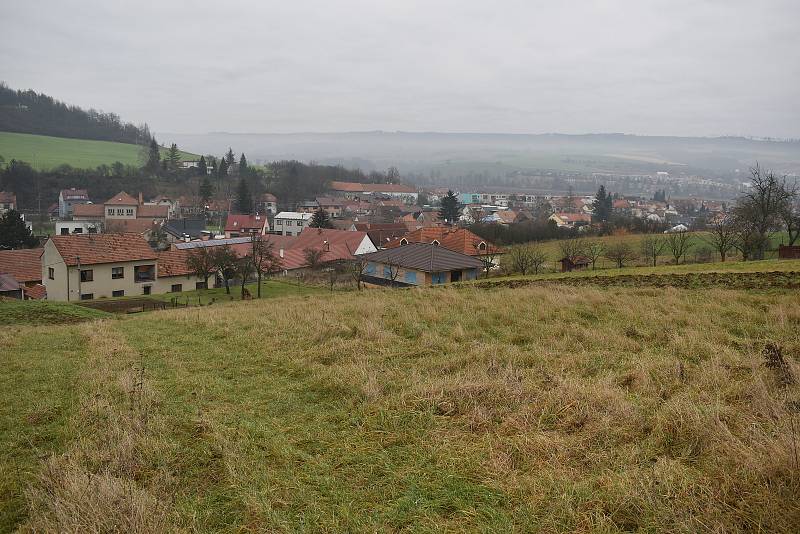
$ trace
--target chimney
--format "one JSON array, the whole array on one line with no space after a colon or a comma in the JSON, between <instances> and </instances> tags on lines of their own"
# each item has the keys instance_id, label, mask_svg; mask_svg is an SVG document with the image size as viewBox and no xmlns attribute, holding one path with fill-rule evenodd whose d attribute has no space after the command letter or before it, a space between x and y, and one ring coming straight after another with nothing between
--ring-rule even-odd
<instances>
[{"instance_id":1,"label":"chimney","mask_svg":"<svg viewBox=\"0 0 800 534\"><path fill-rule=\"evenodd\" d=\"M284 249L281 248L279 251L279 256L280 258L284 258Z\"/></svg>"},{"instance_id":2,"label":"chimney","mask_svg":"<svg viewBox=\"0 0 800 534\"><path fill-rule=\"evenodd\" d=\"M139 193L138 201L139 205L142 205L143 203L143 196L141 190Z\"/></svg>"}]
</instances>

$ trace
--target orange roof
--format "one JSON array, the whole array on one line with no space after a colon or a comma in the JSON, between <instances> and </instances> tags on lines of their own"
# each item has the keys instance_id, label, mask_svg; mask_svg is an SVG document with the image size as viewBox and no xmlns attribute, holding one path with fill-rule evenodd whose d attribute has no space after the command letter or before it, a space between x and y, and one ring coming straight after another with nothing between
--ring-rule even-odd
<instances>
[{"instance_id":1,"label":"orange roof","mask_svg":"<svg viewBox=\"0 0 800 534\"><path fill-rule=\"evenodd\" d=\"M304 228L296 239L289 248L297 250L304 250L308 248L324 248L326 241L329 248L338 245L342 245L348 248L352 253L356 251L358 247L367 235L367 233L362 231L350 231L331 229L309 228Z\"/></svg>"},{"instance_id":2,"label":"orange roof","mask_svg":"<svg viewBox=\"0 0 800 534\"><path fill-rule=\"evenodd\" d=\"M42 247L31 249L7 250L0 250L0 273L10 274L20 283L41 281L42 277L41 255L43 251Z\"/></svg>"},{"instance_id":3,"label":"orange roof","mask_svg":"<svg viewBox=\"0 0 800 534\"><path fill-rule=\"evenodd\" d=\"M81 265L87 265L144 260L157 260L157 255L149 246L147 242L141 235L129 233L110 233L108 234L76 234L60 236L54 236L50 238L67 265L76 267L79 257Z\"/></svg>"},{"instance_id":4,"label":"orange roof","mask_svg":"<svg viewBox=\"0 0 800 534\"><path fill-rule=\"evenodd\" d=\"M495 212L498 219L505 223L513 223L517 218L517 213L513 211L509 210L502 210Z\"/></svg>"},{"instance_id":5,"label":"orange roof","mask_svg":"<svg viewBox=\"0 0 800 534\"><path fill-rule=\"evenodd\" d=\"M332 181L330 187L332 190L346 192L383 192L406 193L413 193L417 191L414 188L403 184L388 184L362 183L350 182Z\"/></svg>"},{"instance_id":6,"label":"orange roof","mask_svg":"<svg viewBox=\"0 0 800 534\"><path fill-rule=\"evenodd\" d=\"M403 240L409 243L432 243L436 240L443 248L464 254L475 256L490 253L498 253L502 250L470 231L462 228L434 227L426 227L407 233L401 238L387 244L386 248L400 247ZM479 249L480 243L486 243L486 249Z\"/></svg>"},{"instance_id":7,"label":"orange roof","mask_svg":"<svg viewBox=\"0 0 800 534\"><path fill-rule=\"evenodd\" d=\"M111 233L128 233L143 234L158 227L159 223L153 219L147 218L139 218L135 219L106 219L104 224L105 226L105 231Z\"/></svg>"},{"instance_id":8,"label":"orange roof","mask_svg":"<svg viewBox=\"0 0 800 534\"><path fill-rule=\"evenodd\" d=\"M158 277L165 277L187 275L194 273L188 266L187 261L192 249L186 249L184 250L171 250L158 253Z\"/></svg>"},{"instance_id":9,"label":"orange roof","mask_svg":"<svg viewBox=\"0 0 800 534\"><path fill-rule=\"evenodd\" d=\"M104 206L99 204L77 204L73 206L73 217L103 217L104 213Z\"/></svg>"},{"instance_id":10,"label":"orange roof","mask_svg":"<svg viewBox=\"0 0 800 534\"><path fill-rule=\"evenodd\" d=\"M38 300L45 299L47 295L46 288L43 284L37 284L32 286L24 288L24 294L26 298Z\"/></svg>"},{"instance_id":11,"label":"orange roof","mask_svg":"<svg viewBox=\"0 0 800 534\"><path fill-rule=\"evenodd\" d=\"M169 207L165 205L140 205L137 210L137 217L150 218L167 218L169 211Z\"/></svg>"},{"instance_id":12,"label":"orange roof","mask_svg":"<svg viewBox=\"0 0 800 534\"><path fill-rule=\"evenodd\" d=\"M13 193L4 191L0 191L0 202L6 203L10 203L16 205L16 195Z\"/></svg>"},{"instance_id":13,"label":"orange roof","mask_svg":"<svg viewBox=\"0 0 800 534\"><path fill-rule=\"evenodd\" d=\"M262 231L264 228L267 221L267 217L263 215L231 214L229 214L226 221L225 232L233 232L255 230Z\"/></svg>"},{"instance_id":14,"label":"orange roof","mask_svg":"<svg viewBox=\"0 0 800 534\"><path fill-rule=\"evenodd\" d=\"M135 198L123 191L105 202L105 204L130 205L138 205L139 203L138 199Z\"/></svg>"}]
</instances>

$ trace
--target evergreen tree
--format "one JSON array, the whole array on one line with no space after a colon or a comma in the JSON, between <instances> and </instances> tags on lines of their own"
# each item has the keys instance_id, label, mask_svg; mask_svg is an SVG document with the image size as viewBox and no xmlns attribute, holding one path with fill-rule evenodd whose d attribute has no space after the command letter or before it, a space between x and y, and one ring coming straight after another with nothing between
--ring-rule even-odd
<instances>
[{"instance_id":1,"label":"evergreen tree","mask_svg":"<svg viewBox=\"0 0 800 534\"><path fill-rule=\"evenodd\" d=\"M243 177L239 180L236 197L236 212L243 214L251 214L253 207L253 201L251 193L246 181Z\"/></svg>"},{"instance_id":2,"label":"evergreen tree","mask_svg":"<svg viewBox=\"0 0 800 534\"><path fill-rule=\"evenodd\" d=\"M319 207L314 213L309 224L309 227L314 228L333 228L333 226L329 219L327 212L323 208Z\"/></svg>"},{"instance_id":3,"label":"evergreen tree","mask_svg":"<svg viewBox=\"0 0 800 534\"><path fill-rule=\"evenodd\" d=\"M201 157L199 161L197 171L200 176L206 177L208 173L208 167L204 156L201 156Z\"/></svg>"},{"instance_id":4,"label":"evergreen tree","mask_svg":"<svg viewBox=\"0 0 800 534\"><path fill-rule=\"evenodd\" d=\"M462 207L453 191L449 189L447 195L441 199L441 204L439 212L439 218L449 224L455 224L460 218Z\"/></svg>"},{"instance_id":5,"label":"evergreen tree","mask_svg":"<svg viewBox=\"0 0 800 534\"><path fill-rule=\"evenodd\" d=\"M224 157L220 159L218 169L218 178L223 179L228 175L228 168L229 166L227 161Z\"/></svg>"},{"instance_id":6,"label":"evergreen tree","mask_svg":"<svg viewBox=\"0 0 800 534\"><path fill-rule=\"evenodd\" d=\"M154 137L150 142L149 148L148 150L147 161L145 165L145 170L152 173L158 172L160 165L160 148Z\"/></svg>"},{"instance_id":7,"label":"evergreen tree","mask_svg":"<svg viewBox=\"0 0 800 534\"><path fill-rule=\"evenodd\" d=\"M611 195L607 193L604 185L600 185L593 204L594 217L597 221L604 222L608 221L612 213L613 201Z\"/></svg>"},{"instance_id":8,"label":"evergreen tree","mask_svg":"<svg viewBox=\"0 0 800 534\"><path fill-rule=\"evenodd\" d=\"M240 176L246 176L248 172L248 165L246 157L244 153L242 153L240 157L239 166L239 168L238 168Z\"/></svg>"},{"instance_id":9,"label":"evergreen tree","mask_svg":"<svg viewBox=\"0 0 800 534\"><path fill-rule=\"evenodd\" d=\"M9 210L0 217L0 249L32 248L38 244L38 240L32 234L25 224L20 214L15 210Z\"/></svg>"},{"instance_id":10,"label":"evergreen tree","mask_svg":"<svg viewBox=\"0 0 800 534\"><path fill-rule=\"evenodd\" d=\"M176 144L172 143L168 152L166 159L167 165L167 169L172 172L177 171L181 161L180 152Z\"/></svg>"},{"instance_id":11,"label":"evergreen tree","mask_svg":"<svg viewBox=\"0 0 800 534\"><path fill-rule=\"evenodd\" d=\"M202 179L202 181L199 190L199 194L204 203L208 203L214 193L214 188L207 174Z\"/></svg>"},{"instance_id":12,"label":"evergreen tree","mask_svg":"<svg viewBox=\"0 0 800 534\"><path fill-rule=\"evenodd\" d=\"M230 167L234 164L235 160L234 154L232 150L233 149L229 147L229 149L224 158L226 162L228 167Z\"/></svg>"}]
</instances>

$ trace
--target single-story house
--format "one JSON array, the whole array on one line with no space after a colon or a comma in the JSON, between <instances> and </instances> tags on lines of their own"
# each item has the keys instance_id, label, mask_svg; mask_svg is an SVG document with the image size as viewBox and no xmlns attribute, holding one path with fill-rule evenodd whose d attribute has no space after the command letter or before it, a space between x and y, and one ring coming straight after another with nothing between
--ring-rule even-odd
<instances>
[{"instance_id":1,"label":"single-story house","mask_svg":"<svg viewBox=\"0 0 800 534\"><path fill-rule=\"evenodd\" d=\"M269 225L267 215L229 214L227 218L224 232L226 238L232 238L245 236L254 233L262 235L266 234L269 230Z\"/></svg>"},{"instance_id":2,"label":"single-story house","mask_svg":"<svg viewBox=\"0 0 800 534\"><path fill-rule=\"evenodd\" d=\"M475 257L457 252L433 244L411 243L404 246L366 254L361 258L366 262L361 281L369 285L399 287L437 285L465 280L475 280L483 266L482 261Z\"/></svg>"}]
</instances>

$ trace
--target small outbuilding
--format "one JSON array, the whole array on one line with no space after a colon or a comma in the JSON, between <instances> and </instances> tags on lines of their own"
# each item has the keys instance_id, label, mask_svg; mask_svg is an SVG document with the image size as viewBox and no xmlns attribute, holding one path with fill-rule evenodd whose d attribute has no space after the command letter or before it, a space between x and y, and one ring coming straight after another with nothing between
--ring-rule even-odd
<instances>
[{"instance_id":1,"label":"small outbuilding","mask_svg":"<svg viewBox=\"0 0 800 534\"><path fill-rule=\"evenodd\" d=\"M559 260L561 264L561 272L570 272L576 270L583 270L589 267L592 261L588 258L583 256L578 256L573 258L565 257Z\"/></svg>"}]
</instances>

